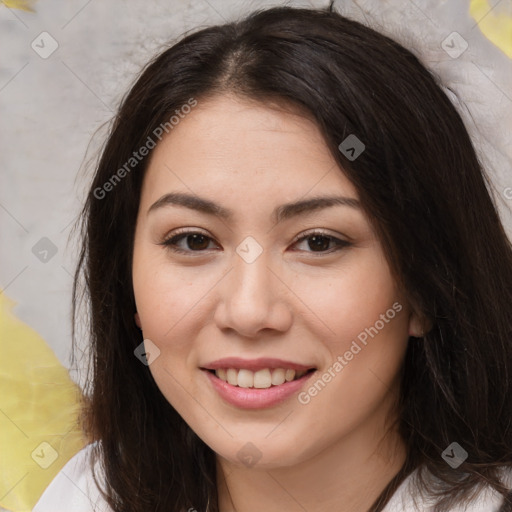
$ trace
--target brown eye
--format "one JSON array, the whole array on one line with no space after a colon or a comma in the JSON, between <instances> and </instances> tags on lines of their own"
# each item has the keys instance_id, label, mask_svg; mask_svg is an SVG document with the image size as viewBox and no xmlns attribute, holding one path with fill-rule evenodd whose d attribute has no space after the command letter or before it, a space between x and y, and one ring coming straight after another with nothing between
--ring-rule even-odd
<instances>
[{"instance_id":1,"label":"brown eye","mask_svg":"<svg viewBox=\"0 0 512 512\"><path fill-rule=\"evenodd\" d=\"M314 235L308 238L308 247L313 251L323 251L328 250L330 245L331 241L330 237Z\"/></svg>"},{"instance_id":2,"label":"brown eye","mask_svg":"<svg viewBox=\"0 0 512 512\"><path fill-rule=\"evenodd\" d=\"M209 243L209 238L204 235L200 234L190 234L185 237L186 239L187 247L192 250L203 250L207 248Z\"/></svg>"},{"instance_id":3,"label":"brown eye","mask_svg":"<svg viewBox=\"0 0 512 512\"><path fill-rule=\"evenodd\" d=\"M339 239L333 236L318 232L316 233L311 233L303 236L296 241L294 245L299 247L302 243L302 248L299 248L300 251L317 253L331 253L349 246L351 244L344 240Z\"/></svg>"},{"instance_id":4,"label":"brown eye","mask_svg":"<svg viewBox=\"0 0 512 512\"><path fill-rule=\"evenodd\" d=\"M161 243L164 246L175 252L187 253L196 252L202 252L212 248L219 247L214 244L214 247L209 246L214 242L209 236L199 232L182 232L182 233L172 236Z\"/></svg>"}]
</instances>

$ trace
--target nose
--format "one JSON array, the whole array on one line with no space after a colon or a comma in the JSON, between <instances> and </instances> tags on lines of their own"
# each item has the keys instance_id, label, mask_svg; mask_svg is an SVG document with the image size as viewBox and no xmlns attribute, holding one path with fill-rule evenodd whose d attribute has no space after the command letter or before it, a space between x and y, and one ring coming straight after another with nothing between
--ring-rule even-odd
<instances>
[{"instance_id":1,"label":"nose","mask_svg":"<svg viewBox=\"0 0 512 512\"><path fill-rule=\"evenodd\" d=\"M216 309L214 317L216 324L220 329L236 331L241 337L255 338L265 330L270 330L282 333L287 331L292 323L292 312L291 305L288 300L290 293L283 281L269 265L269 262L264 253L252 263L248 263L235 254L234 267L223 284L220 292L221 296Z\"/></svg>"}]
</instances>

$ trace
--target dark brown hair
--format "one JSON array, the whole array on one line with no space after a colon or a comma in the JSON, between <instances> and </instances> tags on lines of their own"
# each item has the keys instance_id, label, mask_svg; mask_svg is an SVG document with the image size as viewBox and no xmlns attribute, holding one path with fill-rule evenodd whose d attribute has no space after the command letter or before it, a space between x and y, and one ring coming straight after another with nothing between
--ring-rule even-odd
<instances>
[{"instance_id":1,"label":"dark brown hair","mask_svg":"<svg viewBox=\"0 0 512 512\"><path fill-rule=\"evenodd\" d=\"M418 481L418 488L438 495L438 512L467 499L483 484L489 484L505 496L507 491L500 481L499 467L512 465L512 346L511 341L512 251L489 192L488 184L462 120L434 77L413 54L388 37L332 11L281 7L255 12L243 20L200 30L181 39L150 62L120 105L104 146L81 218L83 243L75 280L72 312L76 321L78 305L85 296L90 311L91 376L85 391L84 426L97 441L98 456L105 470L105 494L115 512L182 512L192 507L200 511L218 512L214 452L194 433L162 395L148 370L133 354L142 340L133 318L135 306L131 271L134 233L142 183L150 154L142 159L101 199L97 191L143 146L156 129L193 97L200 103L211 96L230 93L266 104L294 104L316 121L335 160L355 186L363 206L378 233L393 272L414 306L432 325L424 339L410 338L403 371L398 425L407 447L407 461L370 510L380 511L403 478L415 468L423 468L419 476L433 475L437 484L434 488L427 478ZM455 440L470 454L461 466L453 470L440 455ZM351 162L337 147L351 134L365 143L365 152Z\"/></svg>"}]
</instances>

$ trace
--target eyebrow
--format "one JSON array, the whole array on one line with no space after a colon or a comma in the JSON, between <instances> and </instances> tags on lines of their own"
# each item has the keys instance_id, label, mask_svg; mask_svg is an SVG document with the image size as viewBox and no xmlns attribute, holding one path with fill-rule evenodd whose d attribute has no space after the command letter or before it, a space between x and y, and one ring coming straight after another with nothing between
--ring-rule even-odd
<instances>
[{"instance_id":1,"label":"eyebrow","mask_svg":"<svg viewBox=\"0 0 512 512\"><path fill-rule=\"evenodd\" d=\"M284 204L277 207L272 211L272 216L277 223L295 216L306 214L317 210L335 206L347 206L356 209L361 209L360 202L354 198L339 196L320 196ZM174 192L166 194L161 197L148 209L147 214L167 206L178 206L187 208L198 211L202 213L219 217L225 220L234 218L234 212L210 200L194 195Z\"/></svg>"}]
</instances>

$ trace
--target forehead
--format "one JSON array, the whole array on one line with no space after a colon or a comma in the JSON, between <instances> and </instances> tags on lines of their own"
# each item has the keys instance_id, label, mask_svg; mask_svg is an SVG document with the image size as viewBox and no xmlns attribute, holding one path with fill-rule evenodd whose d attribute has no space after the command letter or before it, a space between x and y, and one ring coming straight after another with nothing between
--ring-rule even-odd
<instances>
[{"instance_id":1,"label":"forehead","mask_svg":"<svg viewBox=\"0 0 512 512\"><path fill-rule=\"evenodd\" d=\"M279 200L293 200L310 192L319 193L336 191L357 198L356 190L344 174L330 153L318 128L313 121L298 111L292 112L288 109L277 108L231 96L220 96L204 101L198 100L198 105L182 118L154 149L144 180L142 201L155 199L157 195L176 189L204 195L212 194L219 195L231 194L240 199L265 201L272 196L280 195Z\"/></svg>"}]
</instances>

